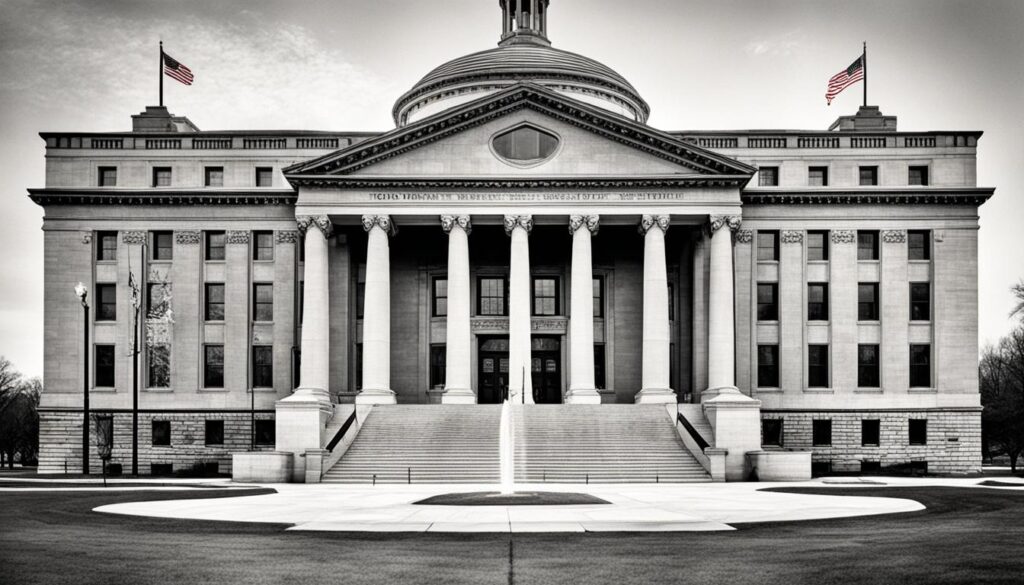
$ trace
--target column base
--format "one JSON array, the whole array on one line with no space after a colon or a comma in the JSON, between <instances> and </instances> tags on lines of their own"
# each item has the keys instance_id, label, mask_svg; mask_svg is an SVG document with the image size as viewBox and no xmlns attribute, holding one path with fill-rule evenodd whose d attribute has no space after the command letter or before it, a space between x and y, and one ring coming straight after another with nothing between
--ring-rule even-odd
<instances>
[{"instance_id":1,"label":"column base","mask_svg":"<svg viewBox=\"0 0 1024 585\"><path fill-rule=\"evenodd\" d=\"M571 389L567 394L565 400L566 404L601 404L601 397L599 393L596 389Z\"/></svg>"},{"instance_id":2,"label":"column base","mask_svg":"<svg viewBox=\"0 0 1024 585\"><path fill-rule=\"evenodd\" d=\"M724 397L736 402L753 401L753 399L739 391L735 386L720 386L722 387L709 388L703 391L700 396L701 403L720 397Z\"/></svg>"},{"instance_id":3,"label":"column base","mask_svg":"<svg viewBox=\"0 0 1024 585\"><path fill-rule=\"evenodd\" d=\"M470 389L451 389L445 391L441 398L441 404L477 404L477 395Z\"/></svg>"},{"instance_id":4,"label":"column base","mask_svg":"<svg viewBox=\"0 0 1024 585\"><path fill-rule=\"evenodd\" d=\"M363 389L356 397L355 401L356 405L373 405L377 404L386 405L390 405L397 404L396 395L391 389L383 389L369 390Z\"/></svg>"},{"instance_id":5,"label":"column base","mask_svg":"<svg viewBox=\"0 0 1024 585\"><path fill-rule=\"evenodd\" d=\"M635 404L670 404L678 402L677 396L672 389L668 388L661 389L649 388L645 388L636 394L635 399Z\"/></svg>"}]
</instances>

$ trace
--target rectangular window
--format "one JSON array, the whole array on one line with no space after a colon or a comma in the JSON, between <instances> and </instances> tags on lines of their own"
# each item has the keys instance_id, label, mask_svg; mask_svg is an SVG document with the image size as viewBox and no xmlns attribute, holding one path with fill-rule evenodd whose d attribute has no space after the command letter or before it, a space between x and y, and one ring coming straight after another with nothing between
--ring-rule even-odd
<instances>
[{"instance_id":1,"label":"rectangular window","mask_svg":"<svg viewBox=\"0 0 1024 585\"><path fill-rule=\"evenodd\" d=\"M155 231L151 232L152 260L159 261L168 261L173 259L173 234L169 231Z\"/></svg>"},{"instance_id":2,"label":"rectangular window","mask_svg":"<svg viewBox=\"0 0 1024 585\"><path fill-rule=\"evenodd\" d=\"M253 250L253 259L257 261L270 261L274 259L274 234L270 231L255 231L253 234L254 245Z\"/></svg>"},{"instance_id":3,"label":"rectangular window","mask_svg":"<svg viewBox=\"0 0 1024 585\"><path fill-rule=\"evenodd\" d=\"M879 233L876 231L857 231L858 260L879 260Z\"/></svg>"},{"instance_id":4,"label":"rectangular window","mask_svg":"<svg viewBox=\"0 0 1024 585\"><path fill-rule=\"evenodd\" d=\"M204 183L206 187L224 187L224 171L223 167L205 167L205 181Z\"/></svg>"},{"instance_id":5,"label":"rectangular window","mask_svg":"<svg viewBox=\"0 0 1024 585\"><path fill-rule=\"evenodd\" d=\"M432 315L435 317L443 317L448 315L448 283L447 278L439 278L433 279L432 300Z\"/></svg>"},{"instance_id":6,"label":"rectangular window","mask_svg":"<svg viewBox=\"0 0 1024 585\"><path fill-rule=\"evenodd\" d=\"M924 283L910 283L910 319L913 321L930 321L930 283Z\"/></svg>"},{"instance_id":7,"label":"rectangular window","mask_svg":"<svg viewBox=\"0 0 1024 585\"><path fill-rule=\"evenodd\" d=\"M507 309L506 294L507 282L505 278L480 278L478 282L478 314L484 316L502 316L507 315Z\"/></svg>"},{"instance_id":8,"label":"rectangular window","mask_svg":"<svg viewBox=\"0 0 1024 585\"><path fill-rule=\"evenodd\" d=\"M204 387L209 388L224 388L224 345L206 345L204 348Z\"/></svg>"},{"instance_id":9,"label":"rectangular window","mask_svg":"<svg viewBox=\"0 0 1024 585\"><path fill-rule=\"evenodd\" d=\"M98 187L114 187L117 183L117 167L102 166L98 168Z\"/></svg>"},{"instance_id":10,"label":"rectangular window","mask_svg":"<svg viewBox=\"0 0 1024 585\"><path fill-rule=\"evenodd\" d=\"M867 419L862 421L862 446L880 446L880 420L876 419Z\"/></svg>"},{"instance_id":11,"label":"rectangular window","mask_svg":"<svg viewBox=\"0 0 1024 585\"><path fill-rule=\"evenodd\" d=\"M808 182L809 186L828 186L828 167L818 166L808 168Z\"/></svg>"},{"instance_id":12,"label":"rectangular window","mask_svg":"<svg viewBox=\"0 0 1024 585\"><path fill-rule=\"evenodd\" d=\"M828 362L829 349L828 345L808 345L808 386L812 388L825 388L829 387L829 360Z\"/></svg>"},{"instance_id":13,"label":"rectangular window","mask_svg":"<svg viewBox=\"0 0 1024 585\"><path fill-rule=\"evenodd\" d=\"M152 446L171 446L171 421L167 420L153 420L151 423L151 430Z\"/></svg>"},{"instance_id":14,"label":"rectangular window","mask_svg":"<svg viewBox=\"0 0 1024 585\"><path fill-rule=\"evenodd\" d=\"M779 167L775 166L764 166L758 168L759 182L759 186L779 186Z\"/></svg>"},{"instance_id":15,"label":"rectangular window","mask_svg":"<svg viewBox=\"0 0 1024 585\"><path fill-rule=\"evenodd\" d=\"M151 475L156 476L167 476L172 475L173 471L173 464L155 463L150 464Z\"/></svg>"},{"instance_id":16,"label":"rectangular window","mask_svg":"<svg viewBox=\"0 0 1024 585\"><path fill-rule=\"evenodd\" d=\"M829 318L829 308L828 287L828 283L810 283L808 286L808 321L827 321Z\"/></svg>"},{"instance_id":17,"label":"rectangular window","mask_svg":"<svg viewBox=\"0 0 1024 585\"><path fill-rule=\"evenodd\" d=\"M273 285L269 283L255 283L253 286L253 320L259 322L269 322L273 321Z\"/></svg>"},{"instance_id":18,"label":"rectangular window","mask_svg":"<svg viewBox=\"0 0 1024 585\"><path fill-rule=\"evenodd\" d=\"M253 368L253 388L274 388L273 373L273 355L272 346L264 345L254 345L252 348L253 356L252 360Z\"/></svg>"},{"instance_id":19,"label":"rectangular window","mask_svg":"<svg viewBox=\"0 0 1024 585\"><path fill-rule=\"evenodd\" d=\"M446 345L442 344L435 344L430 346L430 388L442 388L446 383Z\"/></svg>"},{"instance_id":20,"label":"rectangular window","mask_svg":"<svg viewBox=\"0 0 1024 585\"><path fill-rule=\"evenodd\" d=\"M757 261L777 261L779 256L779 231L757 231Z\"/></svg>"},{"instance_id":21,"label":"rectangular window","mask_svg":"<svg viewBox=\"0 0 1024 585\"><path fill-rule=\"evenodd\" d=\"M169 344L164 343L148 345L147 349L148 383L148 388L170 388L170 366L171 348Z\"/></svg>"},{"instance_id":22,"label":"rectangular window","mask_svg":"<svg viewBox=\"0 0 1024 585\"><path fill-rule=\"evenodd\" d=\"M95 321L113 321L117 319L116 300L116 284L110 283L96 284L96 308Z\"/></svg>"},{"instance_id":23,"label":"rectangular window","mask_svg":"<svg viewBox=\"0 0 1024 585\"><path fill-rule=\"evenodd\" d=\"M224 445L224 420L205 420L205 438L204 443L207 445Z\"/></svg>"},{"instance_id":24,"label":"rectangular window","mask_svg":"<svg viewBox=\"0 0 1024 585\"><path fill-rule=\"evenodd\" d=\"M909 419L908 424L908 440L910 445L927 445L927 419Z\"/></svg>"},{"instance_id":25,"label":"rectangular window","mask_svg":"<svg viewBox=\"0 0 1024 585\"><path fill-rule=\"evenodd\" d=\"M605 346L604 344L594 344L594 378L596 388L601 389L606 388L606 369Z\"/></svg>"},{"instance_id":26,"label":"rectangular window","mask_svg":"<svg viewBox=\"0 0 1024 585\"><path fill-rule=\"evenodd\" d=\"M925 186L929 185L929 170L928 166L910 166L908 176L908 184L912 186Z\"/></svg>"},{"instance_id":27,"label":"rectangular window","mask_svg":"<svg viewBox=\"0 0 1024 585\"><path fill-rule=\"evenodd\" d=\"M255 172L256 174L256 187L271 187L273 182L273 169L270 167L257 167Z\"/></svg>"},{"instance_id":28,"label":"rectangular window","mask_svg":"<svg viewBox=\"0 0 1024 585\"><path fill-rule=\"evenodd\" d=\"M832 421L829 419L816 419L812 421L812 446L830 446L832 443Z\"/></svg>"},{"instance_id":29,"label":"rectangular window","mask_svg":"<svg viewBox=\"0 0 1024 585\"><path fill-rule=\"evenodd\" d=\"M762 419L762 445L781 447L783 446L783 419Z\"/></svg>"},{"instance_id":30,"label":"rectangular window","mask_svg":"<svg viewBox=\"0 0 1024 585\"><path fill-rule=\"evenodd\" d=\"M875 321L879 320L879 283L858 283L858 321Z\"/></svg>"},{"instance_id":31,"label":"rectangular window","mask_svg":"<svg viewBox=\"0 0 1024 585\"><path fill-rule=\"evenodd\" d=\"M104 388L113 388L115 385L115 345L109 344L94 346L94 365L95 387Z\"/></svg>"},{"instance_id":32,"label":"rectangular window","mask_svg":"<svg viewBox=\"0 0 1024 585\"><path fill-rule=\"evenodd\" d=\"M827 261L829 258L829 231L809 231L807 234L807 261Z\"/></svg>"},{"instance_id":33,"label":"rectangular window","mask_svg":"<svg viewBox=\"0 0 1024 585\"><path fill-rule=\"evenodd\" d=\"M778 321L778 283L757 283L757 317L758 321Z\"/></svg>"},{"instance_id":34,"label":"rectangular window","mask_svg":"<svg viewBox=\"0 0 1024 585\"><path fill-rule=\"evenodd\" d=\"M930 237L931 233L927 230L908 230L908 260L930 260Z\"/></svg>"},{"instance_id":35,"label":"rectangular window","mask_svg":"<svg viewBox=\"0 0 1024 585\"><path fill-rule=\"evenodd\" d=\"M117 257L117 244L118 232L114 231L102 231L97 233L97 245L96 249L97 257L97 261L116 261Z\"/></svg>"},{"instance_id":36,"label":"rectangular window","mask_svg":"<svg viewBox=\"0 0 1024 585\"><path fill-rule=\"evenodd\" d=\"M225 285L222 283L207 283L205 286L205 308L204 312L206 321L223 321L225 310Z\"/></svg>"},{"instance_id":37,"label":"rectangular window","mask_svg":"<svg viewBox=\"0 0 1024 585\"><path fill-rule=\"evenodd\" d=\"M861 462L861 474L877 474L881 472L881 461L876 461L865 460Z\"/></svg>"},{"instance_id":38,"label":"rectangular window","mask_svg":"<svg viewBox=\"0 0 1024 585\"><path fill-rule=\"evenodd\" d=\"M880 387L880 374L879 345L871 344L863 344L858 346L858 387L863 388L876 388Z\"/></svg>"},{"instance_id":39,"label":"rectangular window","mask_svg":"<svg viewBox=\"0 0 1024 585\"><path fill-rule=\"evenodd\" d=\"M225 252L226 236L224 231L207 231L205 234L205 259L208 261L221 261L225 260Z\"/></svg>"},{"instance_id":40,"label":"rectangular window","mask_svg":"<svg viewBox=\"0 0 1024 585\"><path fill-rule=\"evenodd\" d=\"M930 345L924 344L912 344L910 347L910 386L917 388L931 388L930 348Z\"/></svg>"},{"instance_id":41,"label":"rectangular window","mask_svg":"<svg viewBox=\"0 0 1024 585\"><path fill-rule=\"evenodd\" d=\"M172 172L171 167L154 167L152 173L152 187L167 187L171 186L171 174Z\"/></svg>"},{"instance_id":42,"label":"rectangular window","mask_svg":"<svg viewBox=\"0 0 1024 585\"><path fill-rule=\"evenodd\" d=\"M604 278L599 276L593 278L593 317L598 318L602 318L604 315L604 305L603 301L604 297Z\"/></svg>"},{"instance_id":43,"label":"rectangular window","mask_svg":"<svg viewBox=\"0 0 1024 585\"><path fill-rule=\"evenodd\" d=\"M759 387L768 388L775 388L779 387L779 368L778 357L779 349L778 345L758 345L758 356L757 369L758 379L757 383Z\"/></svg>"},{"instance_id":44,"label":"rectangular window","mask_svg":"<svg viewBox=\"0 0 1024 585\"><path fill-rule=\"evenodd\" d=\"M275 421L270 419L255 420L255 444L261 446L271 446L275 444L276 440L276 428Z\"/></svg>"},{"instance_id":45,"label":"rectangular window","mask_svg":"<svg viewBox=\"0 0 1024 585\"><path fill-rule=\"evenodd\" d=\"M558 279L545 277L543 278L533 278L533 316L553 316L559 314Z\"/></svg>"},{"instance_id":46,"label":"rectangular window","mask_svg":"<svg viewBox=\"0 0 1024 585\"><path fill-rule=\"evenodd\" d=\"M878 166L861 166L859 169L859 186L878 186Z\"/></svg>"}]
</instances>

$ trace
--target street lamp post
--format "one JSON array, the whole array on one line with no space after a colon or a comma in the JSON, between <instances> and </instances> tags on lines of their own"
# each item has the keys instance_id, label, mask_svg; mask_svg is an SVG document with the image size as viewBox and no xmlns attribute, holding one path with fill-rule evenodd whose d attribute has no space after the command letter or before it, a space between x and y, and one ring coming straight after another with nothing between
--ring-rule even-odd
<instances>
[{"instance_id":1,"label":"street lamp post","mask_svg":"<svg viewBox=\"0 0 1024 585\"><path fill-rule=\"evenodd\" d=\"M83 362L83 426L82 449L82 474L89 474L89 442L90 438L89 427L90 410L89 401L89 306L87 300L88 288L80 282L73 289L80 300L83 308L83 324L84 340L83 351L84 355Z\"/></svg>"}]
</instances>

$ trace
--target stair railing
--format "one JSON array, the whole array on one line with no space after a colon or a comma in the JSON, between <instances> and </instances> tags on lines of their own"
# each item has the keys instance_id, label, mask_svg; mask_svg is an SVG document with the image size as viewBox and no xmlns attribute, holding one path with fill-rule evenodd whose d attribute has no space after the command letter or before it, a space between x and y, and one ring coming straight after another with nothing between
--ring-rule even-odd
<instances>
[{"instance_id":1,"label":"stair railing","mask_svg":"<svg viewBox=\"0 0 1024 585\"><path fill-rule=\"evenodd\" d=\"M703 437L682 414L681 412L677 412L677 419L678 421L696 443L702 452L710 446L708 442Z\"/></svg>"},{"instance_id":2,"label":"stair railing","mask_svg":"<svg viewBox=\"0 0 1024 585\"><path fill-rule=\"evenodd\" d=\"M328 444L326 449L331 452L332 452L341 441L347 432L356 421L356 413L353 409L353 412L331 440Z\"/></svg>"}]
</instances>

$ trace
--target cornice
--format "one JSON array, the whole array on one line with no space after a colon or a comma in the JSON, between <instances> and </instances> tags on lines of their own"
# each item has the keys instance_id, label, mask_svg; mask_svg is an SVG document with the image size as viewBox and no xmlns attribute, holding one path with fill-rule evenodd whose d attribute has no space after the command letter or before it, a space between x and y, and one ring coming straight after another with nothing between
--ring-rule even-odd
<instances>
[{"instance_id":1,"label":"cornice","mask_svg":"<svg viewBox=\"0 0 1024 585\"><path fill-rule=\"evenodd\" d=\"M181 206L242 205L294 205L298 194L292 190L207 191L199 190L166 190L162 189L142 190L130 190L41 188L28 190L30 199L40 206L61 205L162 205Z\"/></svg>"},{"instance_id":2,"label":"cornice","mask_svg":"<svg viewBox=\"0 0 1024 585\"><path fill-rule=\"evenodd\" d=\"M741 201L745 204L928 204L951 205L981 205L994 195L995 188L963 187L962 188L884 189L860 189L756 190L746 190L740 193Z\"/></svg>"},{"instance_id":3,"label":"cornice","mask_svg":"<svg viewBox=\"0 0 1024 585\"><path fill-rule=\"evenodd\" d=\"M285 168L284 172L291 181L291 174L316 173L346 174L439 140L525 108L529 108L569 124L589 130L608 139L641 150L659 158L690 167L699 172L734 174L755 172L753 167L689 144L667 134L566 97L535 84L519 84L508 89L395 130L377 138L370 139L326 156Z\"/></svg>"},{"instance_id":4,"label":"cornice","mask_svg":"<svg viewBox=\"0 0 1024 585\"><path fill-rule=\"evenodd\" d=\"M287 178L296 186L321 188L370 189L384 188L407 189L548 189L653 188L718 187L742 187L750 177L744 175L703 175L652 177L647 178L611 177L581 177L577 178L555 177L538 177L518 179L442 178L371 177L336 175L291 175Z\"/></svg>"}]
</instances>

